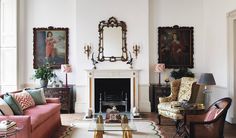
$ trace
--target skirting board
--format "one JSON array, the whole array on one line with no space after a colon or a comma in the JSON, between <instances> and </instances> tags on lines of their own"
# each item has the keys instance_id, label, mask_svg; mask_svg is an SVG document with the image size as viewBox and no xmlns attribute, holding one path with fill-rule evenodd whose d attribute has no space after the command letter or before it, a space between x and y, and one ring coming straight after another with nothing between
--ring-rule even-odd
<instances>
[{"instance_id":1,"label":"skirting board","mask_svg":"<svg viewBox=\"0 0 236 138\"><path fill-rule=\"evenodd\" d=\"M226 121L232 124L236 124L236 118L234 117L226 117Z\"/></svg>"}]
</instances>

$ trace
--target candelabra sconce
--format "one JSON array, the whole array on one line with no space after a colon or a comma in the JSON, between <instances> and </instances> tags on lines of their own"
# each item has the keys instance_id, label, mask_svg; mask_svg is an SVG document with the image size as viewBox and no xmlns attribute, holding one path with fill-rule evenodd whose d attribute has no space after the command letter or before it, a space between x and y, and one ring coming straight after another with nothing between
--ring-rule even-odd
<instances>
[{"instance_id":1,"label":"candelabra sconce","mask_svg":"<svg viewBox=\"0 0 236 138\"><path fill-rule=\"evenodd\" d=\"M84 53L87 54L87 58L88 60L91 53L91 46L88 44L84 46Z\"/></svg>"},{"instance_id":2,"label":"candelabra sconce","mask_svg":"<svg viewBox=\"0 0 236 138\"><path fill-rule=\"evenodd\" d=\"M133 52L135 55L136 60L137 58L137 57L140 52L140 45L139 47L136 43L133 47Z\"/></svg>"}]
</instances>

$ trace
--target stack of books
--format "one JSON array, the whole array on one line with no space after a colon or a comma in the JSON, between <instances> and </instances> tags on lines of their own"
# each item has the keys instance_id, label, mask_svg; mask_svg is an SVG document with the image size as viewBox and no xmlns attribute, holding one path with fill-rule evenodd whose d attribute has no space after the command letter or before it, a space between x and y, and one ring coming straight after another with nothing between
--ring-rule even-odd
<instances>
[{"instance_id":1,"label":"stack of books","mask_svg":"<svg viewBox=\"0 0 236 138\"><path fill-rule=\"evenodd\" d=\"M16 122L9 120L4 120L0 122L0 131L7 131L15 127L16 127Z\"/></svg>"}]
</instances>

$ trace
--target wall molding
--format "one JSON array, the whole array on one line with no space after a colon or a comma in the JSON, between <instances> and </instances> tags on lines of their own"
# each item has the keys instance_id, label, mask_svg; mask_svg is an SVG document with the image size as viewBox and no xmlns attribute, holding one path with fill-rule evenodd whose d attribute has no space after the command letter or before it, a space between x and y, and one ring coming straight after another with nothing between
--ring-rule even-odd
<instances>
[{"instance_id":1,"label":"wall molding","mask_svg":"<svg viewBox=\"0 0 236 138\"><path fill-rule=\"evenodd\" d=\"M236 77L235 76L236 72L235 69L236 71L235 65L234 67L236 57L235 52L235 47L236 45L235 40L236 34L235 36L236 30L236 10L232 10L234 11L229 12L227 18L227 33L228 37L227 50L227 62L228 60L227 67L228 68L227 75L228 80L227 83L229 97L233 98L232 99L232 102L231 107L229 113L230 111L229 117L232 118L230 123L236 123L234 118L235 118L236 115L235 114L236 109L235 108L236 101L235 100L235 92L236 88L235 81Z\"/></svg>"}]
</instances>

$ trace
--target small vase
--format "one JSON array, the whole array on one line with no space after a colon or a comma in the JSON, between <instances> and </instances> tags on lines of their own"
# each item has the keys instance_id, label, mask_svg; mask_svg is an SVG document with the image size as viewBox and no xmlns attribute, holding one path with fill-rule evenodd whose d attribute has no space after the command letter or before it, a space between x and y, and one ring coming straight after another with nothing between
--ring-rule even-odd
<instances>
[{"instance_id":1,"label":"small vase","mask_svg":"<svg viewBox=\"0 0 236 138\"><path fill-rule=\"evenodd\" d=\"M41 87L45 87L43 88L47 87L48 83L48 80L40 80L40 83Z\"/></svg>"}]
</instances>

